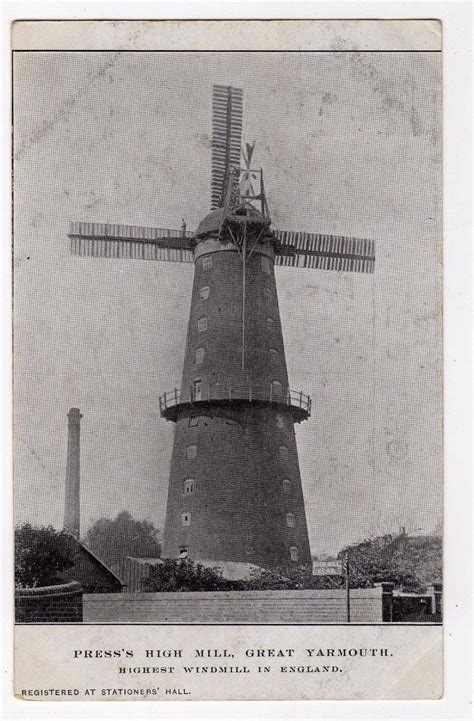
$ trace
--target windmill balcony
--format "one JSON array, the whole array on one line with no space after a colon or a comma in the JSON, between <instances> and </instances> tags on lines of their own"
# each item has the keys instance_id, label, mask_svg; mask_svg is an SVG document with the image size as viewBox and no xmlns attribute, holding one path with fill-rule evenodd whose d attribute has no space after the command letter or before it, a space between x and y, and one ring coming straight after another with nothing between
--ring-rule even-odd
<instances>
[{"instance_id":1,"label":"windmill balcony","mask_svg":"<svg viewBox=\"0 0 474 721\"><path fill-rule=\"evenodd\" d=\"M228 405L251 404L263 406L270 404L290 408L295 422L300 422L309 418L311 414L311 398L302 392L289 389L276 390L272 384L266 385L258 385L250 383L205 383L198 389L191 386L187 389L175 389L162 395L159 399L161 416L168 420L176 421L180 410L203 410L210 404Z\"/></svg>"}]
</instances>

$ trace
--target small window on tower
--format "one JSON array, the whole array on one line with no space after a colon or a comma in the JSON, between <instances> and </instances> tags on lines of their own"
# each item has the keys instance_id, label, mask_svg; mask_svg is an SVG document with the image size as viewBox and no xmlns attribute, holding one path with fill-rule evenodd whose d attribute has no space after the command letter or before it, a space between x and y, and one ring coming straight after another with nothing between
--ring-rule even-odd
<instances>
[{"instance_id":1,"label":"small window on tower","mask_svg":"<svg viewBox=\"0 0 474 721\"><path fill-rule=\"evenodd\" d=\"M194 479L186 479L184 482L184 486L183 490L184 494L189 494L193 493L194 489Z\"/></svg>"},{"instance_id":2,"label":"small window on tower","mask_svg":"<svg viewBox=\"0 0 474 721\"><path fill-rule=\"evenodd\" d=\"M276 364L278 361L278 352L276 349L272 348L270 350L270 362Z\"/></svg>"},{"instance_id":3,"label":"small window on tower","mask_svg":"<svg viewBox=\"0 0 474 721\"><path fill-rule=\"evenodd\" d=\"M273 398L281 398L282 392L282 385L279 381L275 380L271 382L271 394Z\"/></svg>"},{"instance_id":4,"label":"small window on tower","mask_svg":"<svg viewBox=\"0 0 474 721\"><path fill-rule=\"evenodd\" d=\"M289 528L294 528L295 526L295 517L293 513L287 513L286 516L286 523Z\"/></svg>"},{"instance_id":5,"label":"small window on tower","mask_svg":"<svg viewBox=\"0 0 474 721\"><path fill-rule=\"evenodd\" d=\"M194 361L195 365L202 365L204 361L205 355L205 349L202 347L195 349L195 354Z\"/></svg>"},{"instance_id":6,"label":"small window on tower","mask_svg":"<svg viewBox=\"0 0 474 721\"><path fill-rule=\"evenodd\" d=\"M208 270L212 268L212 257L213 256L209 255L203 258L202 266L204 270Z\"/></svg>"},{"instance_id":7,"label":"small window on tower","mask_svg":"<svg viewBox=\"0 0 474 721\"><path fill-rule=\"evenodd\" d=\"M203 317L198 320L198 325L197 323L198 331L199 332L203 332L207 330L208 326L208 324L207 317Z\"/></svg>"},{"instance_id":8,"label":"small window on tower","mask_svg":"<svg viewBox=\"0 0 474 721\"><path fill-rule=\"evenodd\" d=\"M266 320L266 324L267 328L269 331L273 331L275 327L275 322L273 318L269 317Z\"/></svg>"},{"instance_id":9,"label":"small window on tower","mask_svg":"<svg viewBox=\"0 0 474 721\"><path fill-rule=\"evenodd\" d=\"M271 274L271 265L270 260L267 256L262 256L261 261L261 267L263 272L267 274Z\"/></svg>"},{"instance_id":10,"label":"small window on tower","mask_svg":"<svg viewBox=\"0 0 474 721\"><path fill-rule=\"evenodd\" d=\"M194 427L198 426L199 420L199 416L190 416L189 419L189 427Z\"/></svg>"},{"instance_id":11,"label":"small window on tower","mask_svg":"<svg viewBox=\"0 0 474 721\"><path fill-rule=\"evenodd\" d=\"M193 395L192 399L194 402L203 400L202 399L202 383L201 379L195 379L193 382L193 388L192 386Z\"/></svg>"},{"instance_id":12,"label":"small window on tower","mask_svg":"<svg viewBox=\"0 0 474 721\"><path fill-rule=\"evenodd\" d=\"M210 288L209 286L205 286L200 289L200 299L203 300L203 301L208 299L210 294Z\"/></svg>"},{"instance_id":13,"label":"small window on tower","mask_svg":"<svg viewBox=\"0 0 474 721\"><path fill-rule=\"evenodd\" d=\"M195 445L191 445L186 447L186 459L188 460L192 460L196 458L197 454L197 446Z\"/></svg>"},{"instance_id":14,"label":"small window on tower","mask_svg":"<svg viewBox=\"0 0 474 721\"><path fill-rule=\"evenodd\" d=\"M180 547L179 550L179 557L180 559L184 559L188 557L188 551L187 547Z\"/></svg>"},{"instance_id":15,"label":"small window on tower","mask_svg":"<svg viewBox=\"0 0 474 721\"><path fill-rule=\"evenodd\" d=\"M276 418L276 423L277 427L282 428L284 427L284 420L282 416L281 415L277 415Z\"/></svg>"},{"instance_id":16,"label":"small window on tower","mask_svg":"<svg viewBox=\"0 0 474 721\"><path fill-rule=\"evenodd\" d=\"M185 512L181 514L182 526L185 527L190 526L191 520L191 513L189 512Z\"/></svg>"},{"instance_id":17,"label":"small window on tower","mask_svg":"<svg viewBox=\"0 0 474 721\"><path fill-rule=\"evenodd\" d=\"M291 492L291 481L288 479L284 479L283 482L283 492L286 494L290 494Z\"/></svg>"},{"instance_id":18,"label":"small window on tower","mask_svg":"<svg viewBox=\"0 0 474 721\"><path fill-rule=\"evenodd\" d=\"M288 448L283 446L279 448L279 456L281 460L287 460L288 458Z\"/></svg>"},{"instance_id":19,"label":"small window on tower","mask_svg":"<svg viewBox=\"0 0 474 721\"><path fill-rule=\"evenodd\" d=\"M289 550L290 550L290 557L291 561L298 561L299 558L299 554L298 549L296 546L292 546Z\"/></svg>"}]
</instances>

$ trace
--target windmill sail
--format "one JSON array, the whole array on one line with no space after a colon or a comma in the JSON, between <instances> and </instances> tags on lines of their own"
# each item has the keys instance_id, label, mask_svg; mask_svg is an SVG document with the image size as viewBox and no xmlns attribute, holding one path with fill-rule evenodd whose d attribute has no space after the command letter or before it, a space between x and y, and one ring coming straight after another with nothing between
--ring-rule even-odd
<instances>
[{"instance_id":1,"label":"windmill sail","mask_svg":"<svg viewBox=\"0 0 474 721\"><path fill-rule=\"evenodd\" d=\"M375 248L373 240L334 235L275 230L274 233L280 242L280 254L275 258L276 265L304 268L309 268L340 271L348 271L368 273L373 273L375 264Z\"/></svg>"},{"instance_id":2,"label":"windmill sail","mask_svg":"<svg viewBox=\"0 0 474 721\"><path fill-rule=\"evenodd\" d=\"M212 156L211 179L211 209L224 206L224 195L231 169L240 165L243 98L243 90L229 86L214 85L212 100Z\"/></svg>"},{"instance_id":3,"label":"windmill sail","mask_svg":"<svg viewBox=\"0 0 474 721\"><path fill-rule=\"evenodd\" d=\"M179 230L117 224L111 224L80 222L72 222L69 229L70 249L73 255L110 258L121 258L192 263L194 259L190 239L194 234L183 229Z\"/></svg>"}]
</instances>

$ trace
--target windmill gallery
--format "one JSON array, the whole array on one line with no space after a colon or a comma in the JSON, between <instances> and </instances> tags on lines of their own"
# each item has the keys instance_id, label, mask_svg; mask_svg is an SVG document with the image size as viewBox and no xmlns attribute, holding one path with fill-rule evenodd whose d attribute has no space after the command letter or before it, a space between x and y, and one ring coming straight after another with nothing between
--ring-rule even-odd
<instances>
[{"instance_id":1,"label":"windmill gallery","mask_svg":"<svg viewBox=\"0 0 474 721\"><path fill-rule=\"evenodd\" d=\"M294 426L311 418L311 398L302 391L290 389L273 266L372 273L375 265L373 241L339 236L277 230L272 227L265 191L263 170L252 167L254 143L241 151L243 91L230 86L214 85L212 100L212 145L211 210L192 233L184 225L177 230L96 223L72 222L68 235L73 255L193 263L195 268L181 387L164 391L160 398L160 416L175 425L162 556L166 558L242 562L266 568L297 563L310 564L311 558Z\"/></svg>"}]
</instances>

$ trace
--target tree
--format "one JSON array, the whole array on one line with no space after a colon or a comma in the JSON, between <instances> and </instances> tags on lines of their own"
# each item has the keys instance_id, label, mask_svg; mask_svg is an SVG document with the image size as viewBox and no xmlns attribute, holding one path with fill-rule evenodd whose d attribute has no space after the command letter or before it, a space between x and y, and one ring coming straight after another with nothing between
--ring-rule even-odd
<instances>
[{"instance_id":1,"label":"tree","mask_svg":"<svg viewBox=\"0 0 474 721\"><path fill-rule=\"evenodd\" d=\"M394 550L392 561L394 567L403 569L410 568L413 574L413 583L405 583L406 588L420 591L425 590L433 583L437 583L442 582L442 574L443 554L442 541L441 537L434 535L421 536L407 537L405 542L397 544Z\"/></svg>"},{"instance_id":2,"label":"tree","mask_svg":"<svg viewBox=\"0 0 474 721\"><path fill-rule=\"evenodd\" d=\"M142 580L144 591L174 592L203 591L215 591L234 590L239 587L239 582L225 580L217 569L206 567L189 559L165 559L151 568L149 576Z\"/></svg>"},{"instance_id":3,"label":"tree","mask_svg":"<svg viewBox=\"0 0 474 721\"><path fill-rule=\"evenodd\" d=\"M441 581L442 551L442 544L441 539L434 536L409 537L404 531L396 536L387 535L367 540L362 543L343 549L338 557L345 558L349 552L350 582L352 587L369 587L378 582L392 582L395 586L411 591L423 591L430 583Z\"/></svg>"},{"instance_id":4,"label":"tree","mask_svg":"<svg viewBox=\"0 0 474 721\"><path fill-rule=\"evenodd\" d=\"M119 562L125 556L145 557L158 558L161 554L161 545L159 539L160 532L153 524L145 520L141 521L134 519L127 511L122 511L114 519L100 518L88 531L84 540L85 544L104 562L110 564Z\"/></svg>"},{"instance_id":5,"label":"tree","mask_svg":"<svg viewBox=\"0 0 474 721\"><path fill-rule=\"evenodd\" d=\"M74 565L74 560L78 544L68 532L55 530L52 526L44 527L33 527L29 522L15 528L15 585L19 587L28 588L54 585L60 582L58 575L62 571Z\"/></svg>"}]
</instances>

